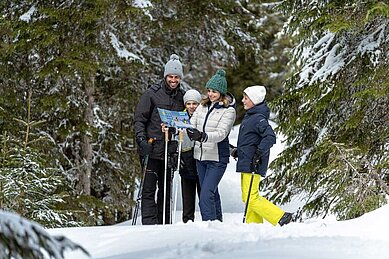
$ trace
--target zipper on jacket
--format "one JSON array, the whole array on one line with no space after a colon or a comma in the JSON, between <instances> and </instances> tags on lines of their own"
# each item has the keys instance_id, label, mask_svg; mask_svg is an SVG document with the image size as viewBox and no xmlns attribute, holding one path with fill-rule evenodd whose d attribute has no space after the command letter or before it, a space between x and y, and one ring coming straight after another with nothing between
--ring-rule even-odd
<instances>
[{"instance_id":1,"label":"zipper on jacket","mask_svg":"<svg viewBox=\"0 0 389 259\"><path fill-rule=\"evenodd\" d=\"M209 108L208 106L209 111L208 109L208 111L204 120L203 129L202 129L204 133L205 131L205 129L208 118L210 114L213 111L214 107L214 103L210 109ZM202 142L200 142L200 161L202 161L202 156L203 152L202 147Z\"/></svg>"}]
</instances>

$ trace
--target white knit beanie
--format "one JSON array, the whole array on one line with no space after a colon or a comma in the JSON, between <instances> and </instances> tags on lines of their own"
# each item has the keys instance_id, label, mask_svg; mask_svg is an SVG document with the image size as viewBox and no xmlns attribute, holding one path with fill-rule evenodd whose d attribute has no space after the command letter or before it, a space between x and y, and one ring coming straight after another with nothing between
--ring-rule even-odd
<instances>
[{"instance_id":1,"label":"white knit beanie","mask_svg":"<svg viewBox=\"0 0 389 259\"><path fill-rule=\"evenodd\" d=\"M255 105L256 105L263 102L265 98L266 94L266 89L264 86L260 86L256 85L257 86L252 86L248 87L243 91L250 99L254 104Z\"/></svg>"},{"instance_id":2,"label":"white knit beanie","mask_svg":"<svg viewBox=\"0 0 389 259\"><path fill-rule=\"evenodd\" d=\"M183 98L184 102L185 105L188 101L194 101L198 103L200 103L201 99L201 95L198 91L194 89L189 89L191 90L188 90L185 94Z\"/></svg>"},{"instance_id":3,"label":"white knit beanie","mask_svg":"<svg viewBox=\"0 0 389 259\"><path fill-rule=\"evenodd\" d=\"M164 73L164 78L168 75L178 75L182 80L183 78L183 70L182 65L179 59L180 59L178 55L174 54L173 53L170 57L169 61L165 64Z\"/></svg>"}]
</instances>

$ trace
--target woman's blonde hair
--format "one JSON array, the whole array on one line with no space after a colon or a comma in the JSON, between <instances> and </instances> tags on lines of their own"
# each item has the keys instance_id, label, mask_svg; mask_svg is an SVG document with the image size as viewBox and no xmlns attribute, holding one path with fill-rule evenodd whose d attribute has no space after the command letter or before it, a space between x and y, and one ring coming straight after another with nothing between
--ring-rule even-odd
<instances>
[{"instance_id":1,"label":"woman's blonde hair","mask_svg":"<svg viewBox=\"0 0 389 259\"><path fill-rule=\"evenodd\" d=\"M223 103L223 106L227 108L230 104L230 100L228 99L226 95L222 95L222 93L218 101ZM205 96L201 101L201 105L206 106L212 105L210 104L212 103L208 96Z\"/></svg>"}]
</instances>

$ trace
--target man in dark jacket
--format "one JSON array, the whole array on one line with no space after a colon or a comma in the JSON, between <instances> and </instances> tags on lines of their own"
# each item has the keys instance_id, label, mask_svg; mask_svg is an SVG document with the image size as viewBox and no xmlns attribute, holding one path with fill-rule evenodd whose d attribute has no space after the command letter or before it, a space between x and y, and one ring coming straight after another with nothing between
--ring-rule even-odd
<instances>
[{"instance_id":1,"label":"man in dark jacket","mask_svg":"<svg viewBox=\"0 0 389 259\"><path fill-rule=\"evenodd\" d=\"M148 164L142 166L147 166L142 191L141 206L142 224L145 225L171 223L170 212L170 205L172 169L168 168L168 173L166 179L166 198L165 196L166 207L165 222L163 222L164 184L165 160L165 139L164 134L161 129L161 120L159 116L157 108L178 111L184 110L183 97L184 93L180 86L180 82L183 77L183 71L181 62L176 54L172 54L164 69L164 79L149 87L141 97L135 112L134 124L137 144L138 144L138 151L142 162L147 155L149 157ZM169 141L169 153L175 153L176 146L173 142ZM158 186L157 199L155 203L155 194ZM152 143L148 143L150 139L154 139Z\"/></svg>"}]
</instances>

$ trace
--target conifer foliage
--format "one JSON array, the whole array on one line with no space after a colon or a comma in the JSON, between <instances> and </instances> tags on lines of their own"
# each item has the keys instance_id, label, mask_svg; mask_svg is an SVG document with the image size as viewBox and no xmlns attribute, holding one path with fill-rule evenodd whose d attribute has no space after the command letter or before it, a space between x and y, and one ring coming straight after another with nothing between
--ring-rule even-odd
<instances>
[{"instance_id":1,"label":"conifer foliage","mask_svg":"<svg viewBox=\"0 0 389 259\"><path fill-rule=\"evenodd\" d=\"M35 126L39 125L43 121L31 121L30 115L31 107L31 91L27 101L27 106L28 114L26 120L13 118L21 125L21 138L17 139L16 137L5 132L3 133L0 157L0 207L5 210L13 211L25 217L50 227L69 226L77 226L78 224L72 221L68 211L58 209L60 203L64 203L65 192L60 192L64 183L64 176L62 171L55 165L50 165L50 160L39 152L44 150L40 148L41 142L48 141L43 136L39 136L35 131Z\"/></svg>"},{"instance_id":2,"label":"conifer foliage","mask_svg":"<svg viewBox=\"0 0 389 259\"><path fill-rule=\"evenodd\" d=\"M226 67L239 61L238 52L234 49L248 47L254 50L259 46L259 37L242 24L242 18L247 21L253 20L255 25L259 19L246 7L257 1L159 1L132 1L110 0L27 1L0 1L1 16L0 21L0 133L1 142L8 144L0 150L6 154L1 172L9 176L13 173L22 175L24 168L33 168L36 179L46 179L47 175L59 177L52 184L53 198L60 194L65 203L50 203L49 207L68 216L68 222L78 222L90 225L111 224L129 219L134 204L132 196L141 173L138 156L135 151L133 131L133 113L140 96L148 85L160 79L167 59L173 53L179 54L184 65L186 82L197 88L201 88L218 67ZM10 156L6 149L11 150L10 139L17 142L23 139L24 122L28 116L27 99L31 92L31 104L30 121L39 122L30 133L46 140L33 143L27 147L12 146L13 153L19 156ZM17 210L30 217L31 207L21 206ZM17 165L19 172L12 171L7 163L12 160ZM44 225L53 226L54 222L47 219Z\"/></svg>"},{"instance_id":3,"label":"conifer foliage","mask_svg":"<svg viewBox=\"0 0 389 259\"><path fill-rule=\"evenodd\" d=\"M291 47L291 43L287 34L281 34L286 16L279 10L280 1L241 1L241 10L244 14L236 26L245 36L246 42L237 44L234 49L235 54L239 62L228 65L227 75L229 86L229 90L235 97L239 104L243 96L243 91L246 87L254 85L261 85L266 86L267 92L266 99L269 103L277 96L279 96L282 90L282 83L285 79L288 71L288 52ZM239 124L245 113L242 104L237 106L237 118L234 124ZM252 39L256 39L252 43Z\"/></svg>"},{"instance_id":4,"label":"conifer foliage","mask_svg":"<svg viewBox=\"0 0 389 259\"><path fill-rule=\"evenodd\" d=\"M63 236L51 236L41 225L9 212L0 211L0 258L30 259L43 258L63 259L65 251L74 250L81 250L86 255L90 254L82 247Z\"/></svg>"},{"instance_id":5,"label":"conifer foliage","mask_svg":"<svg viewBox=\"0 0 389 259\"><path fill-rule=\"evenodd\" d=\"M303 197L304 205L299 211L300 217L325 216L330 212L334 213L341 219L354 218L379 207L387 202L386 198L389 193L389 141L389 114L387 110L389 98L389 81L387 75L389 60L389 6L382 1L283 1L284 12L290 14L287 33L294 36L298 44L293 50L294 71L285 84L285 92L274 104L273 108L277 111L279 128L287 137L286 142L287 148L272 166L277 173L267 180L268 188L273 189L272 197L280 202L286 202L295 197Z\"/></svg>"},{"instance_id":6,"label":"conifer foliage","mask_svg":"<svg viewBox=\"0 0 389 259\"><path fill-rule=\"evenodd\" d=\"M120 29L124 20L129 19L125 14L129 6L121 1L28 1L18 4L7 1L1 2L0 35L2 39L2 50L0 56L0 71L2 75L0 92L1 131L17 139L20 129L14 118L21 120L27 117L28 112L26 102L27 96L31 93L31 104L32 110L29 114L31 121L41 121L40 125L35 125L34 133L43 136L53 144L52 146L39 143L30 145L37 149L25 149L23 155L17 152L21 159L17 161L19 168L31 167L33 162L34 170L53 176L52 167L57 172L62 172L61 188L54 188L57 193L65 192L67 208L57 207L72 210L74 220L91 224L102 224L113 221L119 212L126 217L131 209L132 202L130 194L134 187L131 180L131 173L135 170L128 166L131 162L132 153L125 149L132 137L130 132L123 127L124 121L131 117L131 108L128 97L131 93L131 87L122 88L122 92L112 91L124 85L133 74L130 69L136 67L136 63L118 56L112 44L112 28ZM46 186L37 179L44 180L47 176L34 173L35 178L41 186ZM54 222L47 219L44 225L53 226ZM2 167L10 174L10 168L6 167ZM110 96L121 96L114 100ZM37 158L41 159L40 163L35 163ZM29 207L23 209L31 212Z\"/></svg>"}]
</instances>

